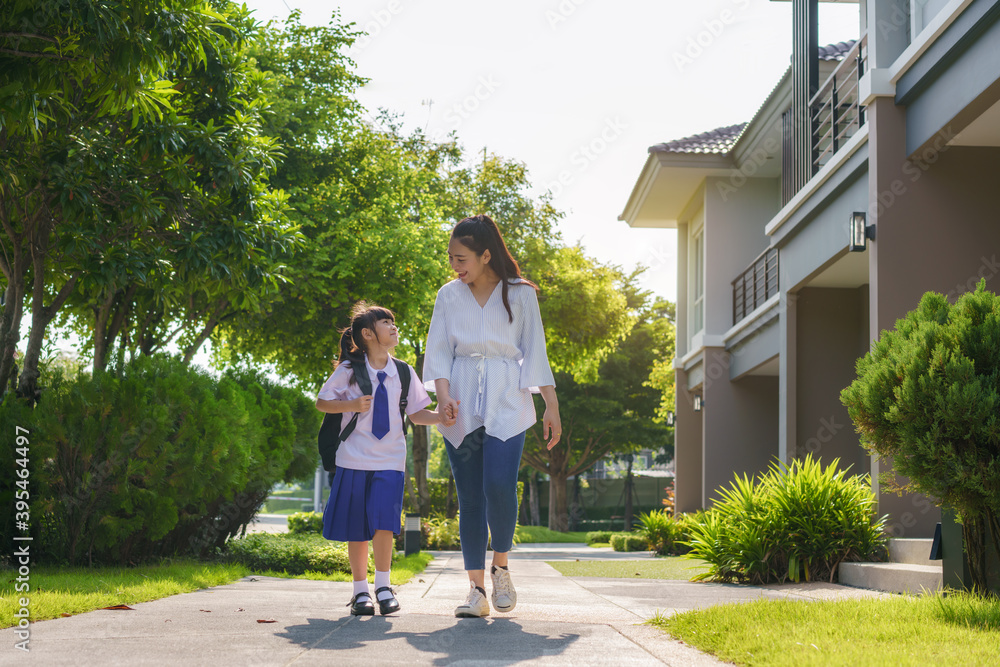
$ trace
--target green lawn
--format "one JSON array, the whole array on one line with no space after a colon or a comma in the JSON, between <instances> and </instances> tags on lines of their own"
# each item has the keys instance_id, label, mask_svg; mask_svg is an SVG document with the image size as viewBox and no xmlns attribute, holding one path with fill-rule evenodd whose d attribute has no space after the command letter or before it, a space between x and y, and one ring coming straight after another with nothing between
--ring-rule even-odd
<instances>
[{"instance_id":1,"label":"green lawn","mask_svg":"<svg viewBox=\"0 0 1000 667\"><path fill-rule=\"evenodd\" d=\"M205 563L194 561L178 561L171 564L147 566L128 569L120 568L75 568L33 567L30 574L31 591L27 592L15 592L17 571L7 570L0 572L0 627L9 627L16 624L14 614L20 607L14 604L21 596L30 598L31 620L53 619L64 614L73 615L109 606L124 604L128 605L233 582L250 573L243 565Z\"/></svg>"},{"instance_id":2,"label":"green lawn","mask_svg":"<svg viewBox=\"0 0 1000 667\"><path fill-rule=\"evenodd\" d=\"M907 665L996 665L1000 654L1000 600L982 600L963 594L954 594L947 597L933 596L810 602L761 600L739 604L721 605L667 617L655 617L650 623L691 645L715 655L722 660L742 665L843 665L858 666Z\"/></svg>"},{"instance_id":3,"label":"green lawn","mask_svg":"<svg viewBox=\"0 0 1000 667\"><path fill-rule=\"evenodd\" d=\"M576 577L601 577L686 580L707 568L707 564L703 561L673 556L661 558L640 560L574 561L551 561L547 563L565 576Z\"/></svg>"},{"instance_id":4,"label":"green lawn","mask_svg":"<svg viewBox=\"0 0 1000 667\"><path fill-rule=\"evenodd\" d=\"M541 526L525 526L517 525L515 532L515 541L518 543L586 543L586 532L557 532Z\"/></svg>"},{"instance_id":5,"label":"green lawn","mask_svg":"<svg viewBox=\"0 0 1000 667\"><path fill-rule=\"evenodd\" d=\"M70 568L38 567L32 568L30 577L31 591L15 592L17 572L13 570L0 571L0 629L16 625L15 613L21 608L16 604L20 597L30 597L31 621L47 620L65 615L73 615L120 604L130 605L209 587L230 583L250 574L251 570L240 564L205 563L196 561L177 561L168 565L152 565L133 568ZM400 559L393 563L390 578L393 585L405 584L416 574L422 572L434 557L422 551ZM314 572L291 576L283 572L266 571L254 573L267 576L335 581L352 581L349 573L326 574Z\"/></svg>"}]
</instances>

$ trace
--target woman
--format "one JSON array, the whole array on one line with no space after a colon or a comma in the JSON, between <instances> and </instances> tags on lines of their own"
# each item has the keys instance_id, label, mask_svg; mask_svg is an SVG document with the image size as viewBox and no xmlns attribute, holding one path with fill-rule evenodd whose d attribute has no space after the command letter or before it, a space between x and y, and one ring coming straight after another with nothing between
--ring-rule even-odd
<instances>
[{"instance_id":1,"label":"woman","mask_svg":"<svg viewBox=\"0 0 1000 667\"><path fill-rule=\"evenodd\" d=\"M517 517L517 478L526 430L537 421L531 391L541 392L546 405L543 420L543 437L549 438L548 449L556 445L562 432L553 377L546 355L544 335L536 294L537 286L521 277L519 267L509 252L494 221L484 214L463 219L453 229L449 246L449 261L458 278L439 289L429 330L423 376L428 389L436 392L439 412L457 420L450 426L440 425L459 496L461 546L470 584L468 599L455 610L458 617L480 617L490 614L485 594L485 556L488 540L492 540L492 604L497 612L512 612L517 602L508 567L508 553L511 548Z\"/></svg>"}]
</instances>

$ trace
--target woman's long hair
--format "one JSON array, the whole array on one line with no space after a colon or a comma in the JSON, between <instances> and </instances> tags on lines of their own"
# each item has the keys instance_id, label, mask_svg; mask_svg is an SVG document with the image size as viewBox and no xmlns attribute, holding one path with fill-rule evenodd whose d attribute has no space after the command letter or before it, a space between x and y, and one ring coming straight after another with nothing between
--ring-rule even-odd
<instances>
[{"instance_id":1,"label":"woman's long hair","mask_svg":"<svg viewBox=\"0 0 1000 667\"><path fill-rule=\"evenodd\" d=\"M361 299L351 309L351 324L341 331L340 348L340 354L337 365L347 361L351 363L351 373L348 384L356 384L355 374L359 368L364 367L367 348L361 331L366 328L375 332L375 323L386 318L394 322L394 314L389 310Z\"/></svg>"},{"instance_id":2,"label":"woman's long hair","mask_svg":"<svg viewBox=\"0 0 1000 667\"><path fill-rule=\"evenodd\" d=\"M451 236L459 241L480 257L486 249L490 251L490 259L487 265L499 276L502 287L502 299L510 321L514 321L508 298L509 285L526 284L538 291L537 285L523 278L517 262L513 258L504 242L496 223L487 215L481 214L462 219L453 229ZM513 282L518 278L522 282Z\"/></svg>"}]
</instances>

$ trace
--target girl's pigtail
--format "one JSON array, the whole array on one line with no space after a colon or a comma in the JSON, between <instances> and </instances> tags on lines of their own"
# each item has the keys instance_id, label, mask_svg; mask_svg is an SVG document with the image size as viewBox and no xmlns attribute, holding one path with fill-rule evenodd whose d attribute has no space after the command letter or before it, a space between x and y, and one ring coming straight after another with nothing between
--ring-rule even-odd
<instances>
[{"instance_id":1,"label":"girl's pigtail","mask_svg":"<svg viewBox=\"0 0 1000 667\"><path fill-rule=\"evenodd\" d=\"M346 361L351 363L351 374L349 378L349 384L356 384L355 373L355 369L364 364L364 354L354 343L352 332L352 327L347 327L342 333L340 341L340 353L338 365Z\"/></svg>"}]
</instances>

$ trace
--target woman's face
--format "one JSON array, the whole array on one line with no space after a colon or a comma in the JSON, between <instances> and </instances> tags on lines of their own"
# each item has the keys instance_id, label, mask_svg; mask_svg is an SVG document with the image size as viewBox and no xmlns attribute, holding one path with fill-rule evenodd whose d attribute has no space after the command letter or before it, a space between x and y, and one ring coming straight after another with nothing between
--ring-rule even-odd
<instances>
[{"instance_id":1,"label":"woman's face","mask_svg":"<svg viewBox=\"0 0 1000 667\"><path fill-rule=\"evenodd\" d=\"M456 238L452 236L448 248L449 260L452 270L456 272L458 278L465 284L471 284L482 278L488 269L489 251L484 251L482 255L478 255Z\"/></svg>"}]
</instances>

